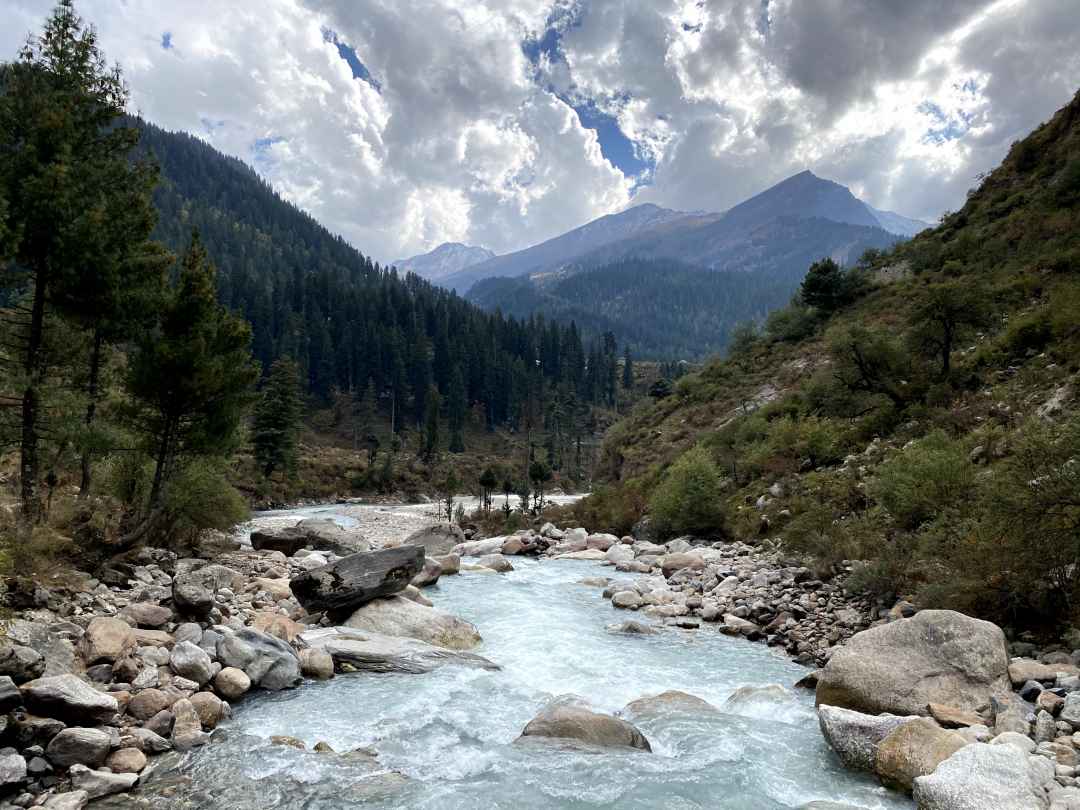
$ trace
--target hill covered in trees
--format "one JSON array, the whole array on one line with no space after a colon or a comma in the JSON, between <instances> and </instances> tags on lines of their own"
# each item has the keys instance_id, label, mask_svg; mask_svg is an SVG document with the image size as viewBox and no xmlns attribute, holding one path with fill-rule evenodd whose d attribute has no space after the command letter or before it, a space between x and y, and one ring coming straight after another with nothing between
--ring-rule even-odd
<instances>
[{"instance_id":1,"label":"hill covered in trees","mask_svg":"<svg viewBox=\"0 0 1080 810\"><path fill-rule=\"evenodd\" d=\"M880 596L882 606L901 596L926 607L951 607L998 620L1011 628L1059 631L1075 620L1080 599L1080 399L1080 94L1045 124L1013 146L1002 165L982 180L959 211L944 216L940 225L853 268L815 262L792 305L771 315L760 330L743 332L726 356L685 377L608 432L601 467L606 482L579 507L589 526L672 535L687 531L777 544L811 561L823 577L840 565L854 565L854 584Z\"/></svg>"}]
</instances>

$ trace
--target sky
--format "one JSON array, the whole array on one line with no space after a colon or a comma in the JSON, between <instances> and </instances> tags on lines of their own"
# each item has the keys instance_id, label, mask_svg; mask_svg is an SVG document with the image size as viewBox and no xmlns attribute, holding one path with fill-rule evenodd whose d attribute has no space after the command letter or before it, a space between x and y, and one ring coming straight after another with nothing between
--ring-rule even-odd
<instances>
[{"instance_id":1,"label":"sky","mask_svg":"<svg viewBox=\"0 0 1080 810\"><path fill-rule=\"evenodd\" d=\"M131 108L162 127L194 133L221 150L251 163L282 195L382 263L422 252L448 240L482 245L502 253L542 241L604 214L646 202L683 210L723 210L805 168L849 187L875 207L930 221L962 205L967 190L1000 161L1010 146L1067 102L1080 87L1080 14L1075 0L229 0L76 0L77 10L97 28L106 57L121 66L131 91ZM13 58L28 33L39 29L52 0L0 0L0 59Z\"/></svg>"}]
</instances>

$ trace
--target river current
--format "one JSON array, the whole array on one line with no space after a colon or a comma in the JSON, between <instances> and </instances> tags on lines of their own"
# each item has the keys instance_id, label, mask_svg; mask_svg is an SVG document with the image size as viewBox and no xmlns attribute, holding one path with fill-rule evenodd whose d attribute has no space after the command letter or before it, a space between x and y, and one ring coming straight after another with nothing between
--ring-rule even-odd
<instances>
[{"instance_id":1,"label":"river current","mask_svg":"<svg viewBox=\"0 0 1080 810\"><path fill-rule=\"evenodd\" d=\"M485 642L475 651L502 666L498 672L449 665L425 675L349 674L282 693L253 695L234 708L234 717L216 732L210 745L164 763L141 794L160 810L328 810L420 808L435 810L540 809L790 810L814 801L834 801L869 810L912 808L909 800L841 767L820 736L810 692L790 688L807 671L766 646L724 636L709 627L695 631L666 628L652 636L614 634L608 627L634 615L613 610L597 587L581 584L583 577L613 576L613 569L592 562L513 559L515 571L501 575L465 572L424 591L438 607L475 623ZM553 697L573 694L600 712L618 713L630 701L674 688L713 703L718 713L668 711L631 718L651 742L653 753L614 750L594 752L514 742L527 722ZM289 735L306 743L308 751L270 742L274 735ZM338 754L310 751L318 742L328 743ZM359 748L367 753L342 756Z\"/></svg>"}]
</instances>

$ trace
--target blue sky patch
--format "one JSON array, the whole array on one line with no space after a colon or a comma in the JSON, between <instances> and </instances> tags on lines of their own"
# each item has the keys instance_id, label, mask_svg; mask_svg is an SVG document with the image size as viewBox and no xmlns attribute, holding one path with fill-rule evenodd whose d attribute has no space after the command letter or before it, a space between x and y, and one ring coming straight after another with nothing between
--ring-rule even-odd
<instances>
[{"instance_id":1,"label":"blue sky patch","mask_svg":"<svg viewBox=\"0 0 1080 810\"><path fill-rule=\"evenodd\" d=\"M169 50L173 47L172 42L172 34L169 30L162 33L160 42L162 49Z\"/></svg>"},{"instance_id":2,"label":"blue sky patch","mask_svg":"<svg viewBox=\"0 0 1080 810\"><path fill-rule=\"evenodd\" d=\"M924 101L917 107L918 111L927 115L932 119L933 125L923 135L923 140L930 143L939 144L958 139L964 136L970 127L973 116L961 110L956 116L949 116L936 103L929 101Z\"/></svg>"},{"instance_id":3,"label":"blue sky patch","mask_svg":"<svg viewBox=\"0 0 1080 810\"><path fill-rule=\"evenodd\" d=\"M376 91L381 93L382 88L381 84L370 72L358 56L354 48L342 40L336 32L328 28L322 28L324 41L334 44L340 57L347 63L354 79L364 81L373 87Z\"/></svg>"}]
</instances>

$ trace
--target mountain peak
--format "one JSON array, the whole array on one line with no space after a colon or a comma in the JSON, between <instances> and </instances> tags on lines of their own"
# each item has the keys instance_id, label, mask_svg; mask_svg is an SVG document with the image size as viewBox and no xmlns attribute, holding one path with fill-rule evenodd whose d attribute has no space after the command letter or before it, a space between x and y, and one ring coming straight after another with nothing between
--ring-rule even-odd
<instances>
[{"instance_id":1,"label":"mountain peak","mask_svg":"<svg viewBox=\"0 0 1080 810\"><path fill-rule=\"evenodd\" d=\"M469 245L458 242L443 242L429 252L406 259L397 260L393 263L399 271L413 272L430 281L436 282L454 273L493 258L496 254L487 248Z\"/></svg>"}]
</instances>

